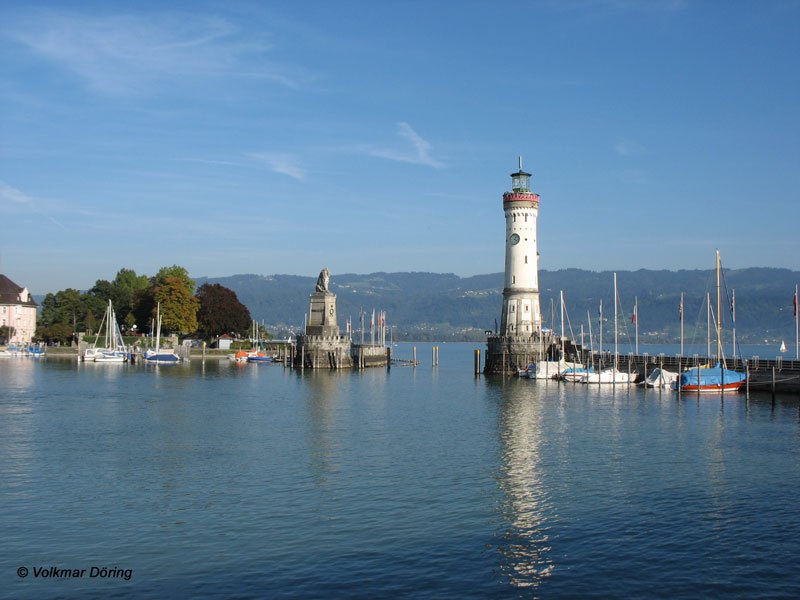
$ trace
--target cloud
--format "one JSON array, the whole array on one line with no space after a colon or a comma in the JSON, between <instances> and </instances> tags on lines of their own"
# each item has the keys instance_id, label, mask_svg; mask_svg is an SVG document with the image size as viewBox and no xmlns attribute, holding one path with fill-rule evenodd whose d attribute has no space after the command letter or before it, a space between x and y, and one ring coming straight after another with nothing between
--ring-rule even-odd
<instances>
[{"instance_id":1,"label":"cloud","mask_svg":"<svg viewBox=\"0 0 800 600\"><path fill-rule=\"evenodd\" d=\"M292 154L286 153L251 153L246 155L256 160L265 165L274 172L287 175L298 180L303 180L306 175L306 171L300 166L298 157Z\"/></svg>"},{"instance_id":2,"label":"cloud","mask_svg":"<svg viewBox=\"0 0 800 600\"><path fill-rule=\"evenodd\" d=\"M24 210L26 209L37 213L43 216L48 220L62 228L66 228L63 224L50 215L44 212L39 206L40 200L0 180L0 209L9 212L16 212L15 208Z\"/></svg>"},{"instance_id":3,"label":"cloud","mask_svg":"<svg viewBox=\"0 0 800 600\"><path fill-rule=\"evenodd\" d=\"M413 151L371 147L367 148L367 152L372 156L386 159L396 161L422 165L437 168L444 168L443 163L431 157L431 153L432 145L418 134L408 123L400 122L397 125L397 131L398 135L411 143Z\"/></svg>"},{"instance_id":4,"label":"cloud","mask_svg":"<svg viewBox=\"0 0 800 600\"><path fill-rule=\"evenodd\" d=\"M12 28L7 26L2 30L5 36L28 48L37 55L70 71L84 80L90 89L105 94L117 95L151 93L160 88L174 87L176 82L211 78L228 77L270 80L283 86L297 87L296 68L291 69L267 61L264 57L271 47L261 39L246 38L239 27L223 19L183 14L159 14L146 17L130 15L97 16L51 12L21 20Z\"/></svg>"},{"instance_id":5,"label":"cloud","mask_svg":"<svg viewBox=\"0 0 800 600\"><path fill-rule=\"evenodd\" d=\"M619 138L614 145L614 150L619 156L624 157L639 156L646 153L646 148L636 141L629 139Z\"/></svg>"}]
</instances>

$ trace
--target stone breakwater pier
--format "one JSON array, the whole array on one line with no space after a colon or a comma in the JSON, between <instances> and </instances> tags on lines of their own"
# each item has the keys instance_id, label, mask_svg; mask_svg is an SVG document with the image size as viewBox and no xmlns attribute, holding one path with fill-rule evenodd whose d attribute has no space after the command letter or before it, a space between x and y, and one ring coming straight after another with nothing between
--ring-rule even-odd
<instances>
[{"instance_id":1,"label":"stone breakwater pier","mask_svg":"<svg viewBox=\"0 0 800 600\"><path fill-rule=\"evenodd\" d=\"M381 344L353 344L350 334L342 335L337 322L336 295L329 290L330 274L327 268L323 268L318 278L315 291L309 296L309 311L306 317L306 324L304 334L298 336L293 351L292 366L301 369L344 369L386 366L390 364L390 351Z\"/></svg>"}]
</instances>

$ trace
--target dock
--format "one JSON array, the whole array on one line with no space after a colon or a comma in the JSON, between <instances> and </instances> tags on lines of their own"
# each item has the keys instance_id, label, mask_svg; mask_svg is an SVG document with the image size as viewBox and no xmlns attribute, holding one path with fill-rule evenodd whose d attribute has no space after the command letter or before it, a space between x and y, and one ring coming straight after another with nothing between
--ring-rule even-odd
<instances>
[{"instance_id":1,"label":"dock","mask_svg":"<svg viewBox=\"0 0 800 600\"><path fill-rule=\"evenodd\" d=\"M774 394L793 394L800 395L800 360L785 360L781 357L765 359L756 356L744 359L739 357L725 359L726 368L747 374L747 386L750 392L770 392ZM617 368L621 371L636 375L636 381L644 379L654 368L662 368L675 372L679 372L702 365L717 365L717 358L697 355L687 356L659 354L655 355L627 353L617 355ZM576 360L598 368L607 368L614 365L614 354L610 352L589 352L576 347L577 353Z\"/></svg>"}]
</instances>

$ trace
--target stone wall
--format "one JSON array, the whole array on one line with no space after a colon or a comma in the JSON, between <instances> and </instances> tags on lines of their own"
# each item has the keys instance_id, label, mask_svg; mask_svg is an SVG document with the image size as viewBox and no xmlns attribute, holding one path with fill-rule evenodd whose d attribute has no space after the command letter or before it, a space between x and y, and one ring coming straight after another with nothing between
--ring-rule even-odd
<instances>
[{"instance_id":1,"label":"stone wall","mask_svg":"<svg viewBox=\"0 0 800 600\"><path fill-rule=\"evenodd\" d=\"M333 369L352 368L353 364L350 351L351 343L348 336L330 336L298 335L293 363L296 368Z\"/></svg>"}]
</instances>

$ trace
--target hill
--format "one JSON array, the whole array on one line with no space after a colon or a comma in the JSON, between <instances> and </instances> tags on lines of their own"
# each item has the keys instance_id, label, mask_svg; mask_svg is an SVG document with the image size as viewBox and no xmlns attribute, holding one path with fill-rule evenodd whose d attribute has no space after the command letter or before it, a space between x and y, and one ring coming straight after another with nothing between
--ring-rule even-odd
<instances>
[{"instance_id":1,"label":"hill","mask_svg":"<svg viewBox=\"0 0 800 600\"><path fill-rule=\"evenodd\" d=\"M332 274L331 290L336 293L340 327L349 316L356 327L362 307L368 314L374 309L387 311L389 323L397 327L396 332L406 339L480 339L484 330L493 329L500 316L503 273L496 273L462 278L455 275L419 272L379 273L367 274ZM674 271L641 269L636 271L619 271L620 327L627 326L633 336L631 321L634 299L638 297L640 337L653 341L672 341L679 338L679 296L684 293L686 339L706 340L706 293L716 296L714 271L708 270L686 270ZM749 268L724 271L724 291L729 298L735 289L737 337L742 341L758 342L795 339L792 300L796 283L800 280L800 272L787 269ZM243 274L216 278L198 278L196 283L219 283L234 290L256 319L281 332L301 330L309 296L313 291L317 277ZM591 315L593 329L597 326L599 303L603 303L607 332L613 325L613 275L611 271L596 272L573 269L540 272L540 291L545 324L559 329L559 291L564 291L568 319L577 335L582 322L588 331L587 312ZM728 329L731 322L729 311L723 311L723 322Z\"/></svg>"}]
</instances>

